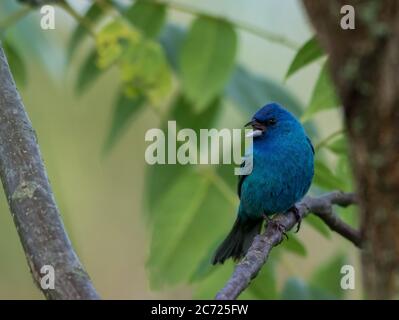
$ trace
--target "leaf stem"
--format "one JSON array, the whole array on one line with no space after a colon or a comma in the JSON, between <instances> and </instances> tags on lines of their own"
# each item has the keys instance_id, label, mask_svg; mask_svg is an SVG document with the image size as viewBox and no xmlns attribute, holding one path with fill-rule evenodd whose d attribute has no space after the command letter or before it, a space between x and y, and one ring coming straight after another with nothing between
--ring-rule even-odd
<instances>
[{"instance_id":1,"label":"leaf stem","mask_svg":"<svg viewBox=\"0 0 399 320\"><path fill-rule=\"evenodd\" d=\"M237 196L236 195L232 190L228 184L221 178L219 174L217 174L214 170L210 169L203 169L205 170L200 170L201 174L207 178L207 180L211 182L225 197L233 206L237 206L238 202Z\"/></svg>"},{"instance_id":2,"label":"leaf stem","mask_svg":"<svg viewBox=\"0 0 399 320\"><path fill-rule=\"evenodd\" d=\"M0 21L0 33L2 33L8 28L16 23L21 19L27 15L31 10L31 8L29 7L24 7L13 13L2 21Z\"/></svg>"},{"instance_id":3,"label":"leaf stem","mask_svg":"<svg viewBox=\"0 0 399 320\"><path fill-rule=\"evenodd\" d=\"M270 31L262 29L254 25L249 24L243 21L232 20L214 14L203 12L199 9L194 7L177 3L172 1L158 0L151 0L154 4L166 5L170 8L187 14L194 15L202 15L214 18L215 19L224 20L232 24L239 29L247 32L271 42L279 44L293 50L297 50L300 46L300 45L293 41L279 34L274 33Z\"/></svg>"},{"instance_id":4,"label":"leaf stem","mask_svg":"<svg viewBox=\"0 0 399 320\"><path fill-rule=\"evenodd\" d=\"M315 145L315 150L318 150L326 145L332 140L338 136L344 133L344 129L340 129L332 133L322 140L318 142L319 143Z\"/></svg>"},{"instance_id":5,"label":"leaf stem","mask_svg":"<svg viewBox=\"0 0 399 320\"><path fill-rule=\"evenodd\" d=\"M64 0L60 0L57 4L69 14L79 23L86 28L89 33L95 38L96 34L94 30L94 28L92 24L86 17L82 16L68 3Z\"/></svg>"}]
</instances>

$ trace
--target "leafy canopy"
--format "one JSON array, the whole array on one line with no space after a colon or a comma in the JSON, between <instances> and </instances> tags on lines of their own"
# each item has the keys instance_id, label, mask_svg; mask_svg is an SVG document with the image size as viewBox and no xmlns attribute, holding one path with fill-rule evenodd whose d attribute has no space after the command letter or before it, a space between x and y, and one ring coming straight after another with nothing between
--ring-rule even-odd
<instances>
[{"instance_id":1,"label":"leafy canopy","mask_svg":"<svg viewBox=\"0 0 399 320\"><path fill-rule=\"evenodd\" d=\"M334 189L350 190L352 186L348 161L345 135L341 129L325 139L318 139L313 118L323 111L340 105L330 79L324 51L313 36L296 51L291 63L287 68L286 79L296 76L306 67L322 60L319 74L306 107L281 83L273 81L265 74L256 74L237 62L237 53L240 44L236 29L252 30L225 18L212 16L187 8L194 18L186 28L176 25L168 15L169 10L179 10L166 2L140 0L126 6L121 6L107 0L93 3L79 20L69 42L68 57L72 61L86 38L92 37L92 44L81 66L76 82L76 94L84 95L108 69L115 68L119 74L119 89L116 95L108 133L104 145L104 152L110 152L133 122L134 118L145 109L150 108L160 115L160 106L163 110L161 127L165 127L167 119L177 120L178 126L196 129L220 126L220 114L233 109L245 120L258 108L268 101L279 101L307 123L307 129L316 145L316 161L313 193ZM237 204L232 166L205 168L176 165L156 165L147 167L147 177L145 209L151 232L151 247L147 265L151 284L155 288L182 283L191 283L196 298L212 298L232 272L232 262L222 266L212 267L209 262L216 246L227 232L233 221ZM269 261L241 297L245 299L342 298L344 293L337 286L340 266L344 258L341 254L318 269L307 283L297 278L290 278L280 286L275 276L284 254L289 253L304 257L308 253L300 235L292 236L273 252ZM7 36L1 39L18 86L27 85L28 73L14 37ZM331 232L318 218L310 216L304 221L322 236L331 239ZM279 42L280 35L271 36L257 31L265 38L259 41L273 41L292 49L293 45L287 39ZM352 208L339 212L352 224L356 223ZM335 165L331 165L330 157L336 158Z\"/></svg>"}]
</instances>

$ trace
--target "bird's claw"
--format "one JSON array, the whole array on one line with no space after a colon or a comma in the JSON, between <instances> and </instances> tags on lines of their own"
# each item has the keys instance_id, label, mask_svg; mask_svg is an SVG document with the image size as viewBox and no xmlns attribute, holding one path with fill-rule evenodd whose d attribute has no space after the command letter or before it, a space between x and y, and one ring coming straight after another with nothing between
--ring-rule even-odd
<instances>
[{"instance_id":1,"label":"bird's claw","mask_svg":"<svg viewBox=\"0 0 399 320\"><path fill-rule=\"evenodd\" d=\"M296 219L297 223L297 228L295 232L296 233L300 230L302 218L297 207L295 205L288 210L292 212L293 212L294 215Z\"/></svg>"},{"instance_id":2,"label":"bird's claw","mask_svg":"<svg viewBox=\"0 0 399 320\"><path fill-rule=\"evenodd\" d=\"M270 218L264 213L263 216L264 220L273 227L280 231L282 234L284 238L285 236L287 240L289 239L288 235L287 235L285 226L278 222Z\"/></svg>"}]
</instances>

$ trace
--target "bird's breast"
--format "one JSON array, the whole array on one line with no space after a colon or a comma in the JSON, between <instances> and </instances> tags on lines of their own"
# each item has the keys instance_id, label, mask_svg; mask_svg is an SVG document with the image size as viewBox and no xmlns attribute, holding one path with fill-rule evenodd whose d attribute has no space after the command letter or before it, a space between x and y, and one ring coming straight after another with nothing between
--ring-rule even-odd
<instances>
[{"instance_id":1,"label":"bird's breast","mask_svg":"<svg viewBox=\"0 0 399 320\"><path fill-rule=\"evenodd\" d=\"M251 174L245 178L241 191L240 213L253 218L258 218L264 213L269 215L286 211L304 196L309 189L313 175L313 155L309 147L295 144L289 147L276 147L272 150L264 149L258 150L254 149L253 162L254 166Z\"/></svg>"}]
</instances>

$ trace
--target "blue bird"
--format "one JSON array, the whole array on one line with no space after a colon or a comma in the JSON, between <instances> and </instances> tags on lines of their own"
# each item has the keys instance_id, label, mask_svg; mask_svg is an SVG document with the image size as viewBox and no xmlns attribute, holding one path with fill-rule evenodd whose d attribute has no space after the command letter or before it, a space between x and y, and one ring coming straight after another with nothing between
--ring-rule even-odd
<instances>
[{"instance_id":1,"label":"blue bird","mask_svg":"<svg viewBox=\"0 0 399 320\"><path fill-rule=\"evenodd\" d=\"M305 195L310 187L314 173L314 149L301 124L292 114L276 103L269 103L256 112L252 119L246 126L251 125L253 129L253 168L251 174L244 176L239 176L238 193L240 200L237 217L232 229L226 238L216 251L212 264L222 263L230 257L236 260L241 259L246 253L252 243L255 236L260 233L264 218L277 213L283 213L291 209L297 214L295 203L301 200Z\"/></svg>"}]
</instances>

